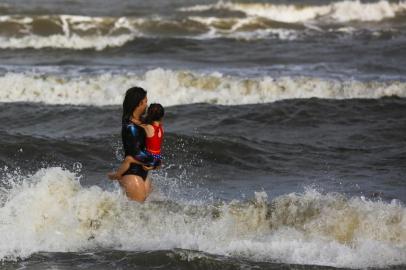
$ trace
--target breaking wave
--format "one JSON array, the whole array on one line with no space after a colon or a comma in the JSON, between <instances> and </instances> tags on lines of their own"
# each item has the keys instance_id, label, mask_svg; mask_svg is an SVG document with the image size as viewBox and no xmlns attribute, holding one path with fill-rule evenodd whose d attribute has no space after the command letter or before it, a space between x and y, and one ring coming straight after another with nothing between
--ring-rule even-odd
<instances>
[{"instance_id":1,"label":"breaking wave","mask_svg":"<svg viewBox=\"0 0 406 270\"><path fill-rule=\"evenodd\" d=\"M138 33L126 18L91 17L83 16L58 15L28 16L9 15L7 16L0 16L0 48L13 48L17 49L26 48L33 48L37 49L47 47L77 49L82 49L93 48L99 50L105 49L107 47L114 47L121 46L127 42L134 39Z\"/></svg>"},{"instance_id":2,"label":"breaking wave","mask_svg":"<svg viewBox=\"0 0 406 270\"><path fill-rule=\"evenodd\" d=\"M342 1L320 6L284 5L257 3L238 3L221 1L211 5L200 5L180 8L176 17L164 17L157 15L146 17L96 17L73 15L0 15L0 49L51 48L74 49L76 50L87 49L103 50L112 47L120 47L139 38L171 38L204 39L222 38L247 40L270 39L291 40L324 33L353 34L358 31L368 30L375 36L390 33L394 35L402 33L403 26L395 24L370 27L366 25L353 25L349 22L377 22L406 14L406 1L401 1L394 3L383 0L373 3L363 3L359 1ZM231 13L226 16L221 16L214 12L207 14L207 12L219 10L226 14ZM354 29L351 31L342 31L342 29ZM242 13L237 16L235 12Z\"/></svg>"},{"instance_id":3,"label":"breaking wave","mask_svg":"<svg viewBox=\"0 0 406 270\"><path fill-rule=\"evenodd\" d=\"M198 103L206 103L226 105L232 105L264 103L287 99L304 98L347 99L358 98L379 98L387 96L406 97L406 83L398 81L381 82L377 81L360 81L350 80L346 81L308 77L280 77L276 78L268 76L253 78L235 77L218 73L205 74L188 71L177 71L158 68L148 71L143 74L116 74L106 73L101 75L72 77L63 77L63 75L41 75L18 73L6 73L0 77L0 102L40 102L48 104L65 104L101 106L106 105L118 105L122 103L124 94L127 89L134 86L140 86L147 89L150 101L158 101L167 106Z\"/></svg>"},{"instance_id":4,"label":"breaking wave","mask_svg":"<svg viewBox=\"0 0 406 270\"><path fill-rule=\"evenodd\" d=\"M0 49L19 49L30 48L39 49L43 48L90 49L101 50L111 47L120 47L137 38L146 37L165 37L201 39L224 38L256 38L275 37L281 39L291 39L296 37L293 29L283 29L271 22L257 18L217 18L213 19L195 16L182 19L148 18L114 17L94 17L66 15L21 16L15 15L0 16Z\"/></svg>"},{"instance_id":5,"label":"breaking wave","mask_svg":"<svg viewBox=\"0 0 406 270\"><path fill-rule=\"evenodd\" d=\"M343 1L331 3L327 5L313 6L299 5L282 5L262 3L242 3L222 1L212 5L200 5L182 8L179 10L188 12L193 11L222 10L229 10L242 12L249 16L255 16L267 18L276 21L291 23L298 22L303 22L311 20L324 20L326 19L337 22L360 21L379 21L394 17L398 14L406 12L406 1L401 1L394 3L384 0L372 3L363 3L358 0L356 1Z\"/></svg>"},{"instance_id":6,"label":"breaking wave","mask_svg":"<svg viewBox=\"0 0 406 270\"><path fill-rule=\"evenodd\" d=\"M102 248L137 251L163 250L179 248L260 261L277 261L285 263L323 265L358 268L381 267L406 264L406 208L398 201L394 200L390 203L379 201L370 201L360 197L347 198L339 194L322 194L312 189L300 194L292 193L277 197L269 202L266 193L256 193L255 198L247 202L198 203L178 202L165 199L148 201L144 204L130 202L116 189L108 191L96 186L82 187L75 173L55 167L40 170L32 176L22 177L17 181L10 175L2 180L0 212L0 260L11 260L28 257L38 251L53 252L71 252Z\"/></svg>"}]
</instances>

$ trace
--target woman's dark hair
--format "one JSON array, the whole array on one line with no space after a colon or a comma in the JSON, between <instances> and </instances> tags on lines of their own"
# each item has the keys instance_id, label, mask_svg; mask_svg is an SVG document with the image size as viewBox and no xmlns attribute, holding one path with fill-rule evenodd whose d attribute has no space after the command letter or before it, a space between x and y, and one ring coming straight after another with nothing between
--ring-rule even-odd
<instances>
[{"instance_id":1,"label":"woman's dark hair","mask_svg":"<svg viewBox=\"0 0 406 270\"><path fill-rule=\"evenodd\" d=\"M149 105L147 112L147 115L144 120L144 123L147 124L153 124L151 123L155 121L159 121L163 118L164 114L164 109L162 105L160 104L154 103Z\"/></svg>"},{"instance_id":2,"label":"woman's dark hair","mask_svg":"<svg viewBox=\"0 0 406 270\"><path fill-rule=\"evenodd\" d=\"M139 87L132 87L126 91L125 97L123 103L123 109L122 122L123 124L129 120L135 108L137 108L142 100L145 98L147 93L143 88Z\"/></svg>"}]
</instances>

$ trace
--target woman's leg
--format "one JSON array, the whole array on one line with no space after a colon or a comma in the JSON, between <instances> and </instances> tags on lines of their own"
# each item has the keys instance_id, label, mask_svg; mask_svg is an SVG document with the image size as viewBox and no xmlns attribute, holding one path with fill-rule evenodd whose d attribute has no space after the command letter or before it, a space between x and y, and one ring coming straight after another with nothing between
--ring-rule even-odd
<instances>
[{"instance_id":1,"label":"woman's leg","mask_svg":"<svg viewBox=\"0 0 406 270\"><path fill-rule=\"evenodd\" d=\"M124 175L119 181L120 185L123 187L126 194L129 199L134 200L140 202L144 202L148 194L147 194L144 181L141 176L135 175Z\"/></svg>"}]
</instances>

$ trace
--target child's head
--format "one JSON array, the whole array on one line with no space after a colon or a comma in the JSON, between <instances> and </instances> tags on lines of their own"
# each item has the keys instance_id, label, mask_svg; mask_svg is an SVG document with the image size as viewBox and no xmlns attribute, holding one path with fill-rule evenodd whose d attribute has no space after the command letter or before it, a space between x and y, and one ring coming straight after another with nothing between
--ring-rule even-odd
<instances>
[{"instance_id":1,"label":"child's head","mask_svg":"<svg viewBox=\"0 0 406 270\"><path fill-rule=\"evenodd\" d=\"M153 103L148 107L147 111L147 115L145 119L146 124L150 124L155 121L161 121L164 116L164 109L162 105L161 104Z\"/></svg>"}]
</instances>

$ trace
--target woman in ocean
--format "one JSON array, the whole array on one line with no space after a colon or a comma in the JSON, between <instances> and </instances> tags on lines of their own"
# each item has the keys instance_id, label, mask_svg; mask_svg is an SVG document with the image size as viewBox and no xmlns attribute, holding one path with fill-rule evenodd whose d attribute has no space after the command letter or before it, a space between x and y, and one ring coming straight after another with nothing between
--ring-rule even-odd
<instances>
[{"instance_id":1,"label":"woman in ocean","mask_svg":"<svg viewBox=\"0 0 406 270\"><path fill-rule=\"evenodd\" d=\"M124 151L124 156L136 156L145 150L145 141L146 135L145 130L140 126L136 124L141 122L141 116L145 113L147 106L147 92L142 88L138 87L134 87L127 90L123 103L122 128L121 132ZM146 167L145 164L135 159L129 168L118 181L123 188L128 198L140 202L144 201L152 190L151 181L148 177L148 170L153 169L150 167Z\"/></svg>"},{"instance_id":2,"label":"woman in ocean","mask_svg":"<svg viewBox=\"0 0 406 270\"><path fill-rule=\"evenodd\" d=\"M161 164L161 149L163 138L163 132L162 122L164 114L164 109L162 105L154 103L149 106L147 111L147 115L142 123L134 119L131 121L144 129L146 134L146 138L145 143L146 147L146 151L141 150L137 156L127 155L118 169L115 173L109 173L108 176L111 180L121 179L124 174L129 170L131 163L135 163L138 161L145 165L145 166L152 167L155 169L159 168Z\"/></svg>"}]
</instances>

